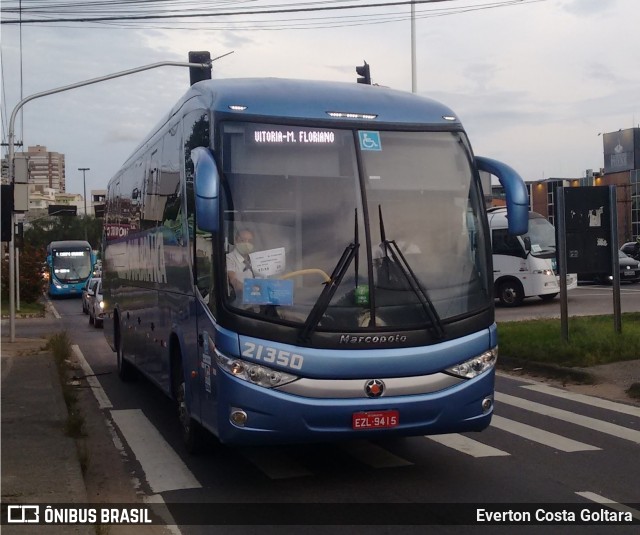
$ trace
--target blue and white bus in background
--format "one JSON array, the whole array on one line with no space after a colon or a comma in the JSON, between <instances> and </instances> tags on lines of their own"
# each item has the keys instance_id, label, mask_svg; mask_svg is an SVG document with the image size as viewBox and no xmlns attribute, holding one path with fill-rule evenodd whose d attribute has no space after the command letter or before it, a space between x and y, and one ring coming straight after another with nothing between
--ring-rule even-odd
<instances>
[{"instance_id":1,"label":"blue and white bus in background","mask_svg":"<svg viewBox=\"0 0 640 535\"><path fill-rule=\"evenodd\" d=\"M509 234L507 209L503 207L488 208L489 227L491 232L495 296L503 306L510 307L520 306L525 298L537 296L544 301L552 301L560 293L560 278L558 274L555 227L543 216L535 212L529 212L529 231L520 237ZM576 289L578 280L576 272L566 275L566 290Z\"/></svg>"},{"instance_id":2,"label":"blue and white bus in background","mask_svg":"<svg viewBox=\"0 0 640 535\"><path fill-rule=\"evenodd\" d=\"M195 449L202 428L212 432L222 443L249 444L285 443L478 431L488 427L492 415L497 348L490 237L479 174L480 169L497 176L506 190L511 234L527 232L529 200L523 180L508 165L474 155L462 125L450 109L434 101L397 90L369 85L276 79L205 80L194 84L108 183L103 262L105 336L117 355L118 374L126 380L140 372L175 399L187 447ZM231 285L228 270L242 270L242 285ZM235 244L237 235L251 246ZM237 258L247 261L238 269Z\"/></svg>"},{"instance_id":3,"label":"blue and white bus in background","mask_svg":"<svg viewBox=\"0 0 640 535\"><path fill-rule=\"evenodd\" d=\"M49 269L48 292L49 297L80 296L87 281L92 276L96 258L88 241L76 240L65 240L63 241L54 241L48 244L46 261Z\"/></svg>"}]
</instances>

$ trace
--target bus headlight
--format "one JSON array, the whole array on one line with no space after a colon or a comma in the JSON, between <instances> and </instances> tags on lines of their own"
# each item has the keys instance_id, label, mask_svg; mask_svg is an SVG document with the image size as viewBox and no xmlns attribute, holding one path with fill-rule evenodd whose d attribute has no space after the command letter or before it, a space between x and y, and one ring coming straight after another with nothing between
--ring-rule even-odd
<instances>
[{"instance_id":1,"label":"bus headlight","mask_svg":"<svg viewBox=\"0 0 640 535\"><path fill-rule=\"evenodd\" d=\"M532 273L535 274L539 274L547 276L551 276L555 274L554 273L553 270L549 269L544 269L542 270L533 270Z\"/></svg>"},{"instance_id":2,"label":"bus headlight","mask_svg":"<svg viewBox=\"0 0 640 535\"><path fill-rule=\"evenodd\" d=\"M498 346L478 356L446 369L446 372L456 376L471 379L493 368L496 362L498 353Z\"/></svg>"},{"instance_id":3,"label":"bus headlight","mask_svg":"<svg viewBox=\"0 0 640 535\"><path fill-rule=\"evenodd\" d=\"M261 365L252 363L239 359L229 358L216 350L216 359L219 367L237 378L265 388L274 388L298 380L297 376Z\"/></svg>"}]
</instances>

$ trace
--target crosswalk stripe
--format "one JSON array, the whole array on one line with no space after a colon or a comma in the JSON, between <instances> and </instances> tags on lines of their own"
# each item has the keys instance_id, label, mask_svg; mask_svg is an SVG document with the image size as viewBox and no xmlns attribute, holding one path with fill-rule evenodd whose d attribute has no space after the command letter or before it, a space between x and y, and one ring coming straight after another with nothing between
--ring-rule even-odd
<instances>
[{"instance_id":1,"label":"crosswalk stripe","mask_svg":"<svg viewBox=\"0 0 640 535\"><path fill-rule=\"evenodd\" d=\"M576 441L538 428L502 417L496 415L492 416L491 426L510 433L515 434L527 439L561 451L567 452L586 451L599 450L600 448Z\"/></svg>"},{"instance_id":2,"label":"crosswalk stripe","mask_svg":"<svg viewBox=\"0 0 640 535\"><path fill-rule=\"evenodd\" d=\"M425 438L461 452L477 458L486 457L509 456L510 454L504 451L492 447L459 434L454 433L452 434L436 435L426 436Z\"/></svg>"},{"instance_id":3,"label":"crosswalk stripe","mask_svg":"<svg viewBox=\"0 0 640 535\"><path fill-rule=\"evenodd\" d=\"M283 479L308 476L313 475L309 470L289 456L271 448L261 447L247 447L237 450L249 461L267 476L272 479Z\"/></svg>"},{"instance_id":4,"label":"crosswalk stripe","mask_svg":"<svg viewBox=\"0 0 640 535\"><path fill-rule=\"evenodd\" d=\"M356 458L357 460L374 468L388 468L406 466L414 464L409 461L390 452L382 447L366 441L352 441L340 445L340 447L350 455Z\"/></svg>"},{"instance_id":5,"label":"crosswalk stripe","mask_svg":"<svg viewBox=\"0 0 640 535\"><path fill-rule=\"evenodd\" d=\"M561 409L556 408L506 394L495 392L495 397L496 401L544 415L591 429L603 433L640 444L640 431L635 430Z\"/></svg>"},{"instance_id":6,"label":"crosswalk stripe","mask_svg":"<svg viewBox=\"0 0 640 535\"><path fill-rule=\"evenodd\" d=\"M173 490L196 488L201 488L200 484L180 458L139 408L128 410L115 410L111 412L112 417L141 466L149 485L154 493L158 493Z\"/></svg>"},{"instance_id":7,"label":"crosswalk stripe","mask_svg":"<svg viewBox=\"0 0 640 535\"><path fill-rule=\"evenodd\" d=\"M600 504L606 505L606 506L621 512L631 513L632 517L640 521L640 511L597 494L589 491L584 491L582 492L576 492L576 494L584 498Z\"/></svg>"},{"instance_id":8,"label":"crosswalk stripe","mask_svg":"<svg viewBox=\"0 0 640 535\"><path fill-rule=\"evenodd\" d=\"M572 392L540 384L525 385L522 388L554 396L588 405L606 409L612 411L634 416L640 418L640 407L633 406L614 402L596 397Z\"/></svg>"}]
</instances>

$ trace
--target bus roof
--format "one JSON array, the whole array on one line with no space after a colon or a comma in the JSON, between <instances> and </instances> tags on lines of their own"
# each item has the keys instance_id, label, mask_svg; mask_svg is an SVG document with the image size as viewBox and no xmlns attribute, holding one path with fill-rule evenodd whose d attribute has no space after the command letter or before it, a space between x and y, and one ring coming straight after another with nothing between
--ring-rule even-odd
<instances>
[{"instance_id":1,"label":"bus roof","mask_svg":"<svg viewBox=\"0 0 640 535\"><path fill-rule=\"evenodd\" d=\"M385 87L354 83L266 78L246 78L242 79L226 79L202 81L192 86L184 97L183 101L199 95L211 110L221 112L231 112L230 106L246 106L246 110L235 113L277 118L331 120L327 112L337 112L375 115L370 124L389 123L444 125L461 125L451 109L433 100L406 92Z\"/></svg>"},{"instance_id":2,"label":"bus roof","mask_svg":"<svg viewBox=\"0 0 640 535\"><path fill-rule=\"evenodd\" d=\"M54 241L50 242L47 248L48 250L68 248L92 248L88 241L80 240L62 240L60 241Z\"/></svg>"},{"instance_id":3,"label":"bus roof","mask_svg":"<svg viewBox=\"0 0 640 535\"><path fill-rule=\"evenodd\" d=\"M494 207L487 209L487 213L490 227L493 228L508 228L508 213L506 207ZM529 211L528 216L529 220L536 219L546 219L544 216L536 212Z\"/></svg>"},{"instance_id":4,"label":"bus roof","mask_svg":"<svg viewBox=\"0 0 640 535\"><path fill-rule=\"evenodd\" d=\"M139 151L146 146L171 118L184 106L186 111L197 109L207 109L220 113L225 113L258 121L297 120L301 122L312 120L316 124L323 121L342 122L347 126L355 122L359 125L365 124L374 130L378 125L390 125L460 130L463 126L452 110L437 101L410 93L381 86L354 83L270 78L232 78L205 80L192 85L171 110L151 131L127 159L124 165L136 158ZM371 115L374 119L367 119L359 116L334 118L328 112L337 112L346 114ZM230 106L246 107L235 112Z\"/></svg>"}]
</instances>

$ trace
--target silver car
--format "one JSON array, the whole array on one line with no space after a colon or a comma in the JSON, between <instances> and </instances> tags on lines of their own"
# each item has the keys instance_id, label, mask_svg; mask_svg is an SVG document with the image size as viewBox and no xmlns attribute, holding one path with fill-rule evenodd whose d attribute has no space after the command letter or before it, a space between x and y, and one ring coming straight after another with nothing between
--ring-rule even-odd
<instances>
[{"instance_id":1,"label":"silver car","mask_svg":"<svg viewBox=\"0 0 640 535\"><path fill-rule=\"evenodd\" d=\"M89 320L89 324L97 328L103 326L104 311L104 307L102 289L102 280L98 278L98 282L93 290L88 290L89 301L88 306Z\"/></svg>"},{"instance_id":2,"label":"silver car","mask_svg":"<svg viewBox=\"0 0 640 535\"><path fill-rule=\"evenodd\" d=\"M89 310L88 305L89 299L88 290L95 291L96 286L100 279L99 277L93 277L89 278L82 291L81 300L82 298L82 310L84 314L88 314Z\"/></svg>"}]
</instances>

